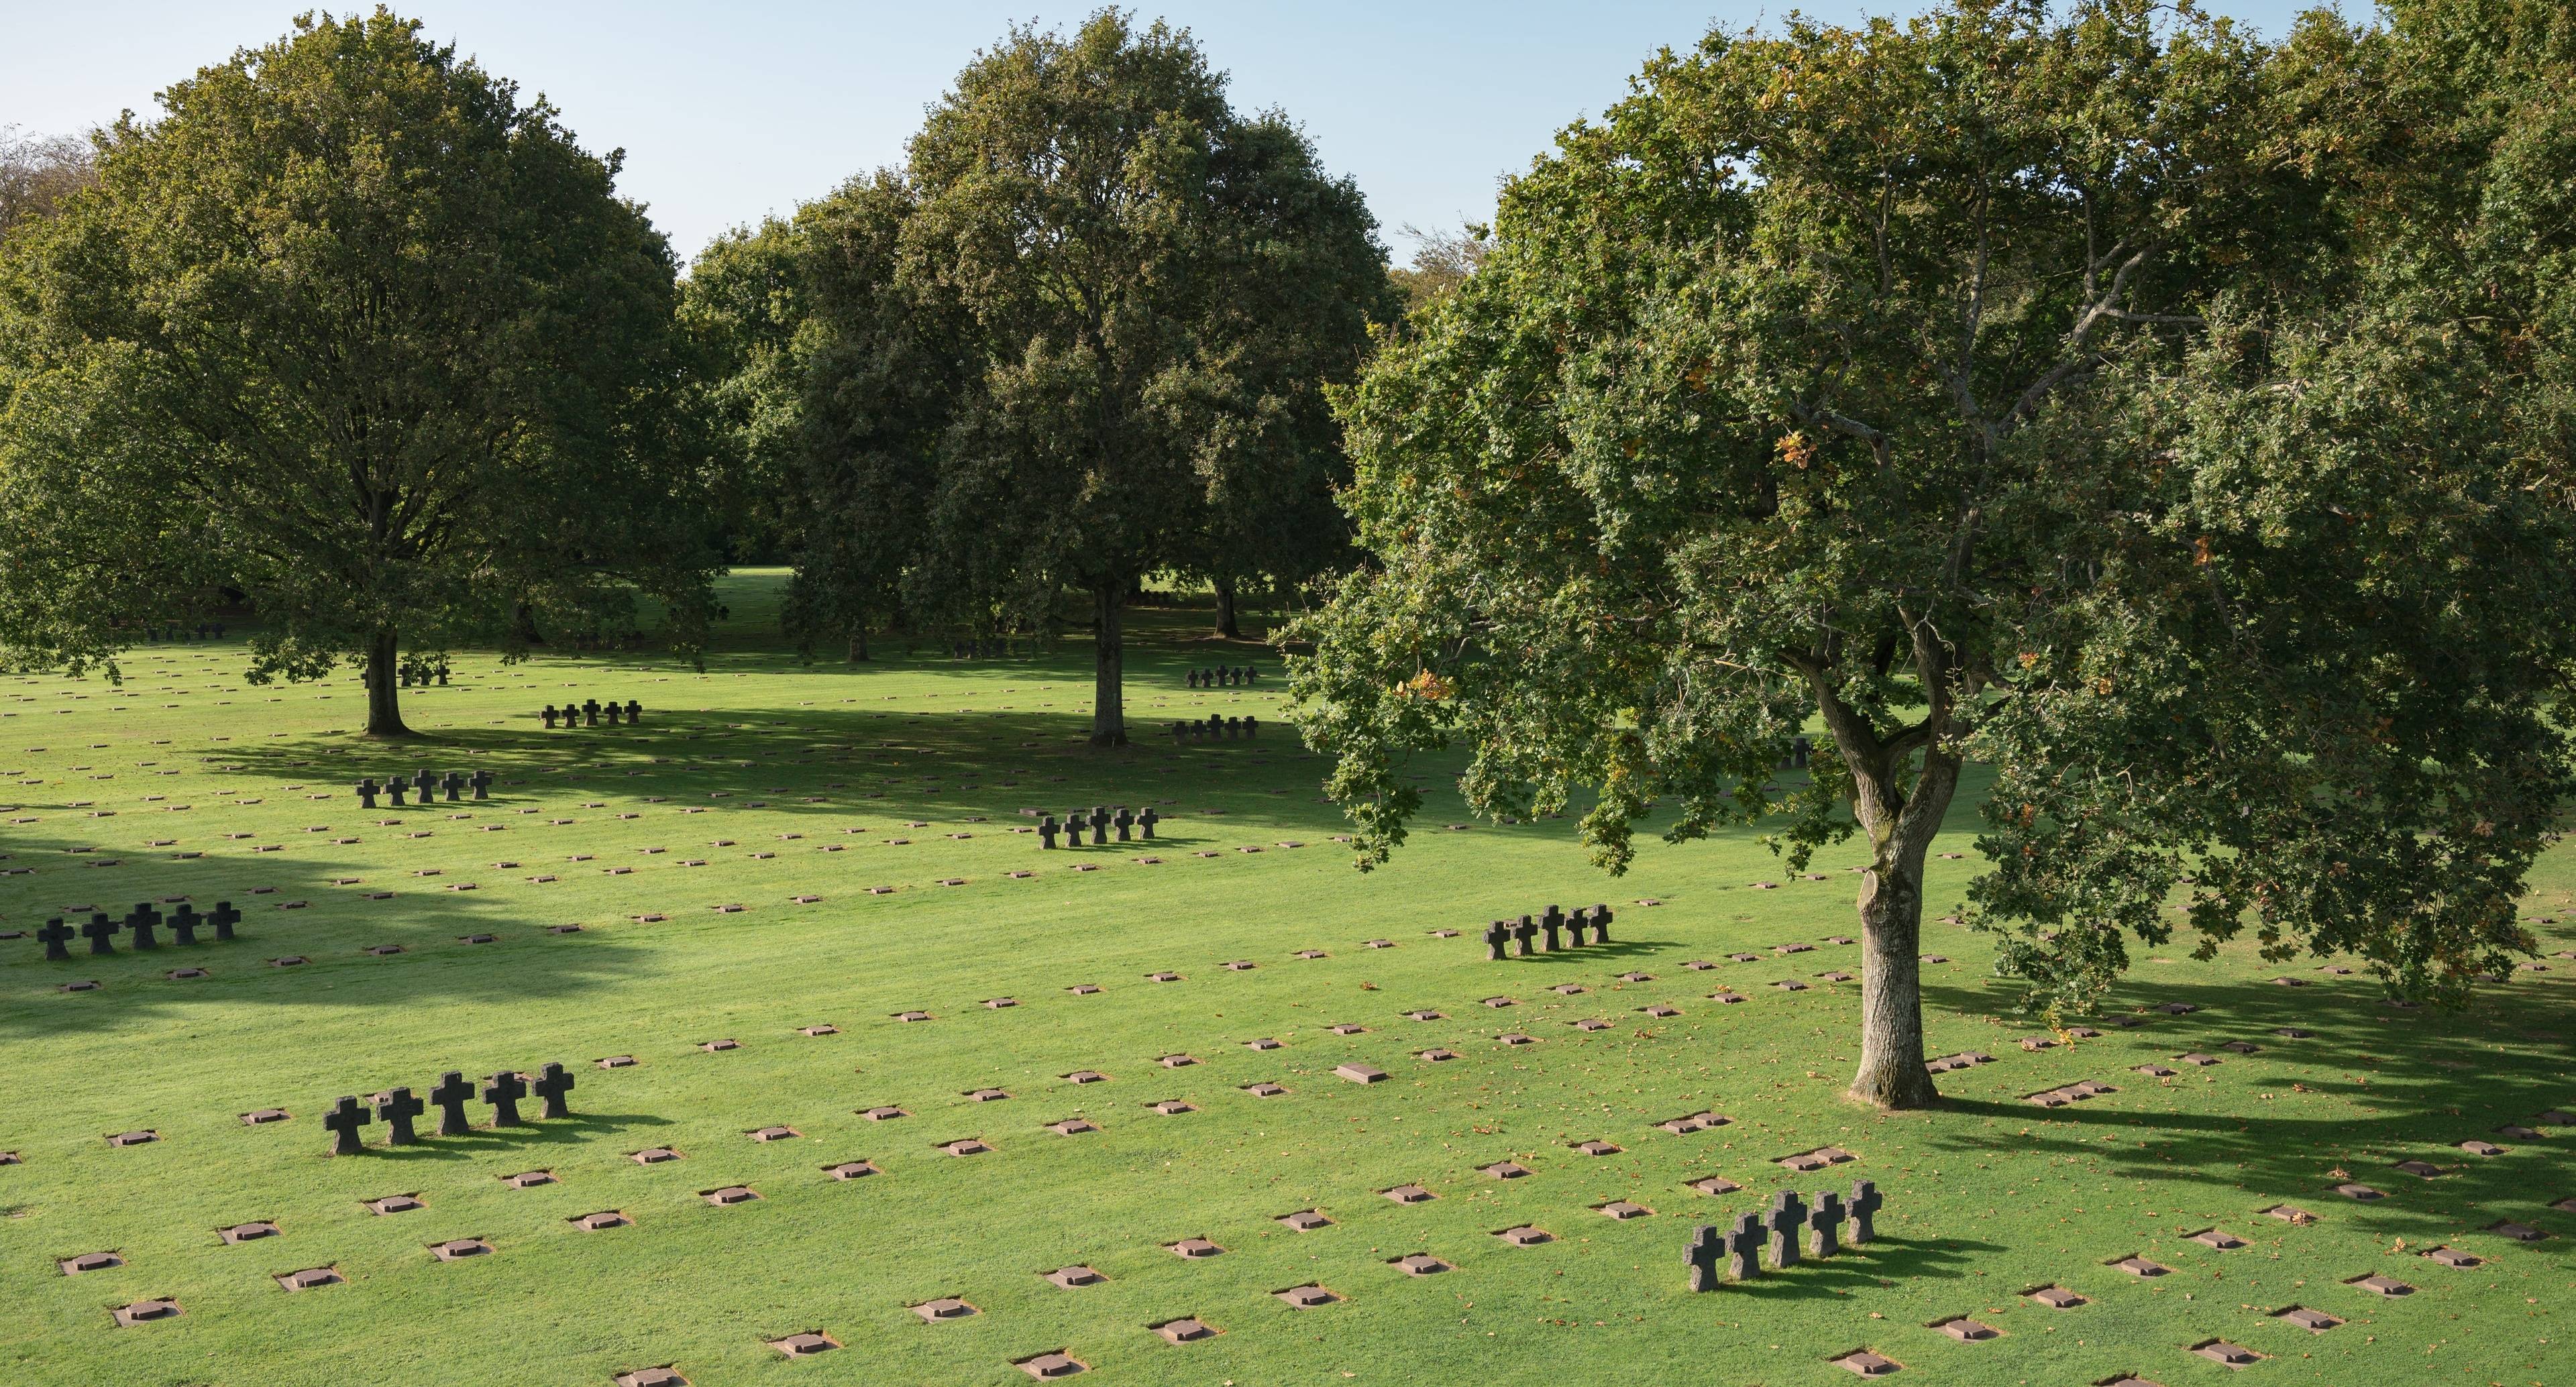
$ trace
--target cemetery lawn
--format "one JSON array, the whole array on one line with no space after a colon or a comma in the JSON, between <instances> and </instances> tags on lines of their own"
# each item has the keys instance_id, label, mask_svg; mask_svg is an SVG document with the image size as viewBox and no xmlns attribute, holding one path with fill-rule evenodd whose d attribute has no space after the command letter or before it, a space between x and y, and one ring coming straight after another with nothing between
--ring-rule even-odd
<instances>
[{"instance_id":1,"label":"cemetery lawn","mask_svg":"<svg viewBox=\"0 0 2576 1387\"><path fill-rule=\"evenodd\" d=\"M0 942L0 1152L0 1381L16 1384L584 1384L667 1363L693 1383L1027 1383L1015 1360L1062 1350L1106 1383L1843 1383L1849 1350L1895 1359L1900 1383L2564 1383L2575 1379L2576 1128L2534 1121L2576 1103L2570 1066L2576 855L2551 853L2527 902L2545 957L2460 1015L2392 1009L2368 979L2228 951L2146 950L2089 1037L2030 1052L1980 935L1927 921L1927 1019L1934 1050L1996 1057L1941 1077L1942 1109L1882 1116L1849 1104L1859 989L1816 976L1856 965L1850 845L1795 880L1749 835L1646 849L1625 879L1589 869L1569 821L1472 825L1440 766L1415 841L1375 874L1353 872L1319 773L1280 721L1280 660L1262 648L1199 641L1199 613L1135 612L1127 668L1136 747L1088 749L1089 646L1073 639L1042 659L962 662L881 642L874 664L800 663L774 635L776 573L729 579L732 619L704 674L645 653L456 659L454 685L406 693L416 746L363 744L358 686L246 686L239 642L139 648L126 680L0 679L0 932L179 896L244 912L239 941L46 964L32 936ZM555 1061L577 1073L570 1119L472 1135L333 1159L320 1119L335 1097ZM1692 1227L1865 1178L1885 1196L1874 1245L1710 1295L1685 1289ZM1492 964L1478 935L1494 916L1611 902L1614 944ZM1022 810L1151 803L1166 818L1156 841L1042 852ZM420 766L497 774L491 802L361 811L349 786ZM1931 872L1931 914L1950 910L1976 867L1967 794ZM640 700L642 727L545 732L542 703ZM1262 717L1260 740L1173 747L1160 723L1211 712ZM1184 670L1251 659L1257 688L1189 690ZM2243 1374L2190 1352L2213 1338L2266 1354ZM2117 1090L2051 1109L2023 1096L2091 1078ZM178 1318L120 1328L113 1306L170 1297ZM1799 1177L1772 1162L1828 1145L1855 1159ZM844 1347L791 1361L766 1342L809 1330ZM1220 1332L1176 1346L1148 1327L1187 1315ZM1959 1343L1927 1325L1964 1314L2002 1334ZM288 1293L273 1277L327 1265L343 1283ZM931 1324L909 1307L944 1296L980 1313ZM1310 1283L1342 1299L1299 1311L1273 1293ZM1655 1124L1706 1110L1732 1123L1678 1136ZM2277 1315L2296 1305L2346 1321L2313 1335ZM442 1263L427 1245L467 1236L493 1251ZM254 1219L279 1235L228 1247L215 1230ZM125 1265L67 1276L57 1261L105 1250ZM2417 1289L2386 1299L2345 1283L2374 1272ZM1108 1279L1065 1290L1040 1275L1072 1263ZM568 1220L613 1208L632 1225L585 1233ZM1454 1269L1410 1277L1391 1260L1420 1251ZM2053 1284L2087 1301L2061 1311L2023 1296ZM398 1192L426 1207L378 1217L363 1202ZM2171 1270L2143 1280L2108 1264L2136 1254ZM1334 1222L1300 1234L1274 1220L1312 1208ZM2483 1230L2506 1219L2549 1234L2526 1244ZM2186 1239L2214 1226L2247 1243L2221 1252ZM699 1193L735 1184L760 1198L720 1208ZM836 1182L822 1168L864 1158L880 1173ZM1554 1240L1519 1248L1493 1235L1524 1224ZM2444 1245L2485 1260L2456 1269L2421 1254ZM1225 1251L1190 1261L1165 1246L1193 1237ZM1407 1183L1437 1197L1401 1206L1376 1192ZM1335 1077L1348 1061L1384 1069L1380 1084Z\"/></svg>"}]
</instances>

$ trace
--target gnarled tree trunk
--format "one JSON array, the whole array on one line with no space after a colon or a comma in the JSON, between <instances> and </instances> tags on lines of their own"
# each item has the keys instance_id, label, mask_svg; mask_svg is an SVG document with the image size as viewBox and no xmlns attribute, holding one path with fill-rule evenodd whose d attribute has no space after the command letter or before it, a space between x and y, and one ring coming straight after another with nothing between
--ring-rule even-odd
<instances>
[{"instance_id":1,"label":"gnarled tree trunk","mask_svg":"<svg viewBox=\"0 0 2576 1387\"><path fill-rule=\"evenodd\" d=\"M845 660L851 663L871 661L865 625L861 624L853 628L848 639Z\"/></svg>"},{"instance_id":2,"label":"gnarled tree trunk","mask_svg":"<svg viewBox=\"0 0 2576 1387\"><path fill-rule=\"evenodd\" d=\"M1939 1094L1925 1063L1920 970L1924 863L1956 788L1959 758L1935 746L1925 751L1924 764L1910 795L1897 796L1892 782L1902 760L1881 755L1874 767L1855 767L1855 812L1872 844L1872 861L1863 878L1857 906L1863 933L1862 1052L1850 1094L1885 1108L1917 1108L1937 1102Z\"/></svg>"},{"instance_id":3,"label":"gnarled tree trunk","mask_svg":"<svg viewBox=\"0 0 2576 1387\"><path fill-rule=\"evenodd\" d=\"M401 716L398 698L398 653L397 632L386 628L375 635L363 670L368 699L368 709L365 735L372 737L405 737L411 735Z\"/></svg>"},{"instance_id":4,"label":"gnarled tree trunk","mask_svg":"<svg viewBox=\"0 0 2576 1387\"><path fill-rule=\"evenodd\" d=\"M1094 589L1096 613L1095 660L1095 712L1090 744L1102 747L1127 744L1123 715L1123 633L1121 623L1125 586L1118 578L1103 579Z\"/></svg>"}]
</instances>

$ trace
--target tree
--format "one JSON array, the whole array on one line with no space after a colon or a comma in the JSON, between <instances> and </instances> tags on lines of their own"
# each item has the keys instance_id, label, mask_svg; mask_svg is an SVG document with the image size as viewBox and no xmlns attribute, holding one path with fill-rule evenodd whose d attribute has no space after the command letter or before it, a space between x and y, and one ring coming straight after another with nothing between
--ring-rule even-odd
<instances>
[{"instance_id":1,"label":"tree","mask_svg":"<svg viewBox=\"0 0 2576 1387\"><path fill-rule=\"evenodd\" d=\"M142 622L181 614L220 586L246 593L263 619L250 677L316 678L345 657L364 665L370 736L403 735L397 675L460 640L517 641L527 603L615 631L639 592L661 599L676 643L703 627L708 594L698 465L708 445L687 411L673 319L675 267L663 239L613 185L619 160L584 154L548 107L421 36L418 24L379 10L370 18L298 20L294 34L170 86L158 120L123 119L100 139L95 183L8 244L0 268L0 643L77 666L108 657Z\"/></svg>"},{"instance_id":2,"label":"tree","mask_svg":"<svg viewBox=\"0 0 2576 1387\"><path fill-rule=\"evenodd\" d=\"M91 180L91 149L86 139L21 135L15 127L0 127L0 239L5 239L14 226L40 216L50 215L65 197Z\"/></svg>"},{"instance_id":3,"label":"tree","mask_svg":"<svg viewBox=\"0 0 2576 1387\"><path fill-rule=\"evenodd\" d=\"M1068 595L1087 601L1095 633L1094 745L1124 743L1122 606L1148 573L1178 566L1273 572L1304 561L1305 536L1282 533L1284 497L1309 521L1337 522L1315 504L1338 461L1338 432L1323 396L1328 382L1351 379L1389 305L1383 253L1357 188L1323 173L1303 136L1278 113L1240 117L1188 34L1101 10L1070 36L1021 27L967 68L910 145L907 170L855 185L813 215L821 261L807 399L818 476L840 478L851 507L905 517L915 530L899 548L830 536L799 564L799 590L844 595L882 589L880 572L862 570L852 582L841 564L902 562L902 600L917 614L982 630L1049 627Z\"/></svg>"},{"instance_id":4,"label":"tree","mask_svg":"<svg viewBox=\"0 0 2576 1387\"><path fill-rule=\"evenodd\" d=\"M1427 232L1408 223L1402 232L1417 241L1417 248L1407 268L1391 271L1391 278L1411 311L1418 311L1455 290L1481 263L1490 247L1488 227L1470 226L1458 231L1438 230Z\"/></svg>"},{"instance_id":5,"label":"tree","mask_svg":"<svg viewBox=\"0 0 2576 1387\"><path fill-rule=\"evenodd\" d=\"M1961 4L1914 21L1843 30L1792 19L1776 37L1720 35L1649 64L1630 97L1505 189L1492 253L1367 371L1343 413L1359 472L1350 502L1372 560L1306 628L1318 652L1294 671L1311 742L1340 756L1330 786L1360 828L1361 866L1384 861L1420 803L1399 758L1464 740L1476 753L1461 785L1487 813L1550 811L1591 790L1582 832L1603 866L1625 868L1633 824L1665 804L1673 842L1764 819L1795 869L1822 843L1864 837L1862 1051L1851 1094L1889 1108L1929 1104L1918 969L1924 859L1972 756L1995 766L1980 918L2008 935L2001 961L2052 1014L2099 995L2131 934L2165 938L2169 892L2189 877L2188 917L2210 949L2253 919L2267 951L2360 949L2395 987L2441 992L2527 943L2509 902L2567 776L2567 748L2545 718L2568 652L2549 622L2569 573L2566 515L2518 449L2500 378L2411 302L2337 299L2365 282L2340 156L2301 157L2347 133L2297 125L2320 83L2220 23L2135 0L2102 0L2054 18L2042 4ZM1808 725L1823 734L1805 783L1774 769ZM2423 563L2425 537L2479 562Z\"/></svg>"}]
</instances>

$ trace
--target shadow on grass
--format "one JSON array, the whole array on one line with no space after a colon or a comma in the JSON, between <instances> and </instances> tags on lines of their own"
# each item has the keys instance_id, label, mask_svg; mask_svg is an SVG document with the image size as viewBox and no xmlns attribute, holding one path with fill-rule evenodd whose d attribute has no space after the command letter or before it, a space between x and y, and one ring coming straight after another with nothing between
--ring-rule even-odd
<instances>
[{"instance_id":1,"label":"shadow on grass","mask_svg":"<svg viewBox=\"0 0 2576 1387\"><path fill-rule=\"evenodd\" d=\"M670 1126L671 1120L647 1114L600 1114L576 1112L563 1119L534 1121L510 1128L479 1126L464 1135L443 1137L427 1135L434 1128L424 1127L421 1141L400 1147L369 1144L355 1159L376 1159L392 1164L470 1160L510 1151L524 1151L534 1156L630 1131Z\"/></svg>"},{"instance_id":2,"label":"shadow on grass","mask_svg":"<svg viewBox=\"0 0 2576 1387\"><path fill-rule=\"evenodd\" d=\"M1787 1272L1765 1268L1762 1276L1749 1281L1728 1283L1723 1292L1774 1301L1817 1299L1895 1283L1902 1280L1957 1280L1965 1274L1961 1267L1973 1256L2004 1251L2004 1246L1966 1238L1908 1239L1880 1235L1864 1248L1845 1247L1830 1260L1803 1259Z\"/></svg>"}]
</instances>

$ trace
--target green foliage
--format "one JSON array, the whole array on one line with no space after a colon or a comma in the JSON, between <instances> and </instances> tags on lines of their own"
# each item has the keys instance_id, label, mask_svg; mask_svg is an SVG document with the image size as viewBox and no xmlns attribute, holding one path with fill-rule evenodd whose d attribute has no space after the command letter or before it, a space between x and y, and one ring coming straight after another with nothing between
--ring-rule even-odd
<instances>
[{"instance_id":1,"label":"green foliage","mask_svg":"<svg viewBox=\"0 0 2576 1387\"><path fill-rule=\"evenodd\" d=\"M1117 606L1149 573L1172 568L1228 579L1263 573L1297 582L1340 556L1343 530L1329 497L1343 462L1324 387L1351 377L1366 349L1368 325L1392 313L1382 251L1356 187L1323 174L1303 136L1277 114L1240 117L1188 35L1103 10L1070 36L1021 28L967 69L912 143L906 172L857 182L799 218L814 260L808 376L810 518L796 596L812 610L849 614L882 605L898 577L903 604L922 619L973 629L1052 629L1067 594L1089 596L1099 625L1102 697L1094 737L1124 740L1116 692Z\"/></svg>"},{"instance_id":2,"label":"green foliage","mask_svg":"<svg viewBox=\"0 0 2576 1387\"><path fill-rule=\"evenodd\" d=\"M2567 748L2544 715L2569 649L2551 621L2570 567L2562 443L2530 430L2531 383L2459 328L2462 300L2389 289L2362 158L2312 119L2361 49L2404 44L2313 29L2281 56L2216 23L2126 0L2071 8L1974 4L1849 31L1793 20L1775 37L1723 37L1649 64L1632 95L1507 188L1490 257L1363 376L1344 413L1359 471L1351 505L1374 561L1308 629L1319 650L1297 675L1369 864L1399 843L1419 800L1398 773L1404 756L1463 740L1477 752L1463 785L1487 812L1518 814L1596 795L1584 829L1603 865L1625 865L1630 824L1661 802L1676 841L1767 818L1794 869L1816 845L1861 831L1873 846L1860 904L1892 1015L1909 1014L1922 853L1970 755L1999 766L1986 915L2016 933L2002 960L2052 1010L2097 994L2122 960L2120 929L2162 939L2164 886L2197 871L2192 923L2222 939L2246 916L2276 950L2360 951L2396 988L2440 993L2526 944L2507 907L2567 775ZM1825 733L1811 782L1772 769L1811 716ZM1865 1096L1908 1102L1909 1083L1863 1063Z\"/></svg>"},{"instance_id":3,"label":"green foliage","mask_svg":"<svg viewBox=\"0 0 2576 1387\"><path fill-rule=\"evenodd\" d=\"M95 184L10 241L0 268L0 641L33 657L82 664L107 657L145 621L188 614L224 588L242 593L264 621L254 675L313 678L344 656L361 656L379 693L369 730L402 731L392 687L396 665L459 642L518 640L523 605L572 626L622 633L634 590L661 598L684 645L704 618L702 437L682 395L671 258L658 232L612 189L616 166L580 151L547 108L381 9L369 19L302 19L295 34L169 87L159 120L124 119L100 141Z\"/></svg>"}]
</instances>

